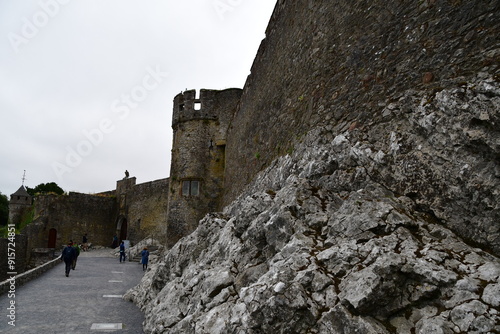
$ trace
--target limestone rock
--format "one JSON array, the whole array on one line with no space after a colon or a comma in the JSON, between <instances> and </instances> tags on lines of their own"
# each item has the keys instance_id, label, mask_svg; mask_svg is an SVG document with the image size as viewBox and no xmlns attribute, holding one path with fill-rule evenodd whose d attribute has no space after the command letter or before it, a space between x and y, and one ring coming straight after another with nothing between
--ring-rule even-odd
<instances>
[{"instance_id":1,"label":"limestone rock","mask_svg":"<svg viewBox=\"0 0 500 334\"><path fill-rule=\"evenodd\" d=\"M194 232L163 253L139 285L126 295L146 313L144 328L147 333L457 333L491 333L500 331L500 259L486 248L470 245L457 235L464 219L473 220L473 204L486 199L464 197L463 190L450 185L442 191L455 201L448 205L411 195L413 185L402 176L409 176L394 167L400 162L403 144L400 129L381 143L362 142L350 131L335 135L325 144L322 128L308 134L292 155L282 156L258 176L242 195L222 212L207 215ZM443 90L436 98L435 109L428 111L429 105L418 105L407 126L422 126L422 131L434 131L437 146L451 145L451 134L480 137L494 145L487 133L468 133L451 125L461 117L454 114L453 120L444 116L465 103L482 103L477 94L466 101L457 99L456 90ZM434 165L433 174L444 183L446 173L467 174L478 181L480 177L466 172L470 167L485 173L493 168L463 155L464 162L457 171L451 162ZM487 239L499 229L479 223L470 233ZM471 86L496 93L496 82L484 86L480 80ZM438 118L442 122L450 122L449 132L434 127ZM491 178L481 181L489 187L498 187L499 180ZM431 147L421 141L421 149L413 151L417 156ZM389 170L397 185L389 188L387 179ZM405 104L395 102L393 108L410 108ZM486 108L475 117L486 119ZM421 185L420 190L429 194L434 191ZM491 200L498 199L498 192L491 192ZM494 117L494 110L488 109L488 117ZM414 97L410 91L404 101ZM498 212L487 213L493 218Z\"/></svg>"}]
</instances>

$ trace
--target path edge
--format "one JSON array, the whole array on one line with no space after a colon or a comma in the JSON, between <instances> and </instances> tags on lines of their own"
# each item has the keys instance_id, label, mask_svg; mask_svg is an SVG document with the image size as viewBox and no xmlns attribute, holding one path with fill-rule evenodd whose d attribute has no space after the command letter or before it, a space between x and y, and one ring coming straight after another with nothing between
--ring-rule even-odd
<instances>
[{"instance_id":1,"label":"path edge","mask_svg":"<svg viewBox=\"0 0 500 334\"><path fill-rule=\"evenodd\" d=\"M22 273L15 276L15 280L13 283L11 278L5 280L0 283L0 296L10 291L12 285L17 288L30 281L40 276L47 271L51 269L61 262L60 257L54 259L41 265Z\"/></svg>"}]
</instances>

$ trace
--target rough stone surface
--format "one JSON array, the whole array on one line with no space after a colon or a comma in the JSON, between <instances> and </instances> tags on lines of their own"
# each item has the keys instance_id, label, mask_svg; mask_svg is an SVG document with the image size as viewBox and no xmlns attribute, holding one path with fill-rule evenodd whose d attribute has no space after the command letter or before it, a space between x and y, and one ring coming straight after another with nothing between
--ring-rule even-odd
<instances>
[{"instance_id":1,"label":"rough stone surface","mask_svg":"<svg viewBox=\"0 0 500 334\"><path fill-rule=\"evenodd\" d=\"M357 168L399 196L409 196L420 209L439 219L463 238L491 249L500 256L499 212L500 142L499 121L500 96L498 91L500 51L498 40L500 28L500 1L477 1L440 0L412 1L300 1L278 0L274 12L244 88L240 104L230 125L226 150L225 205L234 200L263 167L268 167L276 157L293 152L311 129L323 128L316 133L324 138L324 144L336 137L335 143L340 151L347 137L351 147L344 165L338 166L335 159L324 170ZM309 168L318 168L312 162Z\"/></svg>"},{"instance_id":2,"label":"rough stone surface","mask_svg":"<svg viewBox=\"0 0 500 334\"><path fill-rule=\"evenodd\" d=\"M127 238L135 243L145 238L157 236L163 231L160 222L167 220L168 195L169 179L161 179L154 181L138 184L125 191L125 204L120 203L120 210L128 221ZM117 184L117 194L119 194L118 185L120 181ZM114 223L116 229L116 219ZM106 242L105 246L109 246Z\"/></svg>"},{"instance_id":3,"label":"rough stone surface","mask_svg":"<svg viewBox=\"0 0 500 334\"><path fill-rule=\"evenodd\" d=\"M500 236L500 142L499 25L500 5L499 1L301 1L279 0L228 130L223 212L207 214L198 227L155 260L140 285L126 293L145 313L145 333L400 333L405 334L500 333Z\"/></svg>"},{"instance_id":4,"label":"rough stone surface","mask_svg":"<svg viewBox=\"0 0 500 334\"><path fill-rule=\"evenodd\" d=\"M0 261L0 281L5 280L10 277L9 272L15 272L19 274L29 269L29 265L31 258L31 252L27 249L28 241L28 237L25 235L16 235L15 238L10 240L5 238L0 238L0 248L1 252ZM12 268L9 264L9 258L11 261L14 257L15 261L15 268ZM14 244L11 242L14 241Z\"/></svg>"},{"instance_id":5,"label":"rough stone surface","mask_svg":"<svg viewBox=\"0 0 500 334\"><path fill-rule=\"evenodd\" d=\"M117 190L96 194L86 194L71 192L67 195L41 195L34 198L33 215L33 222L27 225L22 231L28 238L28 246L24 249L43 248L47 247L60 249L70 240L81 242L83 236L86 232L89 242L94 245L111 246L113 234L118 234L118 238L130 240L134 243L151 236L159 236L164 230L159 222L167 220L168 194L169 179L162 179L135 185L136 177L131 177L117 181ZM55 241L54 245L49 245L50 235L51 230L55 231ZM124 233L120 236L120 230Z\"/></svg>"},{"instance_id":6,"label":"rough stone surface","mask_svg":"<svg viewBox=\"0 0 500 334\"><path fill-rule=\"evenodd\" d=\"M157 240L152 238L147 238L142 240L138 243L126 249L126 255L131 262L134 259L140 261L141 257L141 253L145 247L149 250L150 256L150 260L162 251L163 247L161 243ZM119 246L110 252L115 257L119 258L120 252Z\"/></svg>"},{"instance_id":7,"label":"rough stone surface","mask_svg":"<svg viewBox=\"0 0 500 334\"><path fill-rule=\"evenodd\" d=\"M372 143L361 141L359 132L347 130L336 134L325 128L318 128L307 134L292 154L279 158L260 174L241 196L222 212L207 215L193 233L182 239L153 264L141 284L126 294L146 313L144 328L147 333L452 333L494 333L500 331L500 259L489 251L468 243L449 228L473 204L457 200L442 206L445 218L440 218L422 205L421 199L399 193L387 187L379 172L387 170L387 177L398 178L393 162L400 160L399 136L387 137L385 142ZM432 104L441 105L433 113L457 106L456 89L444 89ZM420 101L416 92L409 92L393 107L423 109L421 103L409 104L407 100ZM467 83L465 87L481 87L487 83L493 91L499 91L497 82L478 76L474 82ZM492 231L480 231L480 225L469 232L488 237ZM465 100L466 88L461 103L476 103L477 93ZM451 168L435 170L443 174L454 172ZM416 125L405 119L400 121L410 127ZM490 179L491 187L498 184L498 180ZM497 115L498 109L491 108L489 112ZM445 123L444 111L438 117ZM457 115L452 119L457 123L461 116Z\"/></svg>"},{"instance_id":8,"label":"rough stone surface","mask_svg":"<svg viewBox=\"0 0 500 334\"><path fill-rule=\"evenodd\" d=\"M89 240L94 244L98 244L103 245L108 243L115 230L113 224L116 211L116 199L109 196L98 196L72 192L67 195L42 195L35 198L33 222L26 226L21 232L29 236L28 243L28 249L49 247L49 231L54 228L57 232L55 242L52 248L61 249L70 240L76 242L80 242L84 233L88 233Z\"/></svg>"},{"instance_id":9,"label":"rough stone surface","mask_svg":"<svg viewBox=\"0 0 500 334\"><path fill-rule=\"evenodd\" d=\"M172 117L173 140L170 171L170 179L168 203L168 216L166 220L166 230L167 246L171 247L182 237L192 232L198 225L199 220L207 213L221 210L221 204L225 162L226 131L241 96L241 89L232 88L223 90L214 90L200 89L198 98L195 90L189 90L177 95L174 99ZM183 186L194 182L198 185L196 194L183 190Z\"/></svg>"}]
</instances>

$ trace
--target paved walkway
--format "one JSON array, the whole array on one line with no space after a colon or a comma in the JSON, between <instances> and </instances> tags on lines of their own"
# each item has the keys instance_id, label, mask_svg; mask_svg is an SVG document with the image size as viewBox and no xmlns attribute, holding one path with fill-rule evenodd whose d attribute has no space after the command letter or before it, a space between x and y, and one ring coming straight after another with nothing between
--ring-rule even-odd
<instances>
[{"instance_id":1,"label":"paved walkway","mask_svg":"<svg viewBox=\"0 0 500 334\"><path fill-rule=\"evenodd\" d=\"M9 298L9 294L0 295L0 333L50 334L55 333L59 334L100 333L104 332L123 333L143 333L142 328L143 314L134 304L120 298L128 289L138 284L143 275L142 266L136 262L119 263L118 258L110 256L110 249L82 252L78 259L76 270L71 271L69 277L65 277L63 261L36 279L16 288L15 297ZM13 301L15 302L15 327L8 323L12 320L7 316L13 312L8 309Z\"/></svg>"}]
</instances>

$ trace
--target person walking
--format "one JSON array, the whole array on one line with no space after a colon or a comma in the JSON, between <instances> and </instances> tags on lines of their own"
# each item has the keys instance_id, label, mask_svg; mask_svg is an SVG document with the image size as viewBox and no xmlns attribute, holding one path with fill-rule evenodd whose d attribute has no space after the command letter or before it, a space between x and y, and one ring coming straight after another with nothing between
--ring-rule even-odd
<instances>
[{"instance_id":1,"label":"person walking","mask_svg":"<svg viewBox=\"0 0 500 334\"><path fill-rule=\"evenodd\" d=\"M68 277L73 263L73 259L75 256L75 250L72 246L72 242L70 241L67 246L63 249L61 256L61 260L65 262L65 273L66 277Z\"/></svg>"},{"instance_id":2,"label":"person walking","mask_svg":"<svg viewBox=\"0 0 500 334\"><path fill-rule=\"evenodd\" d=\"M74 242L73 247L75 251L75 254L73 258L72 265L72 269L75 270L76 266L77 259L80 254L80 248L78 244Z\"/></svg>"},{"instance_id":3,"label":"person walking","mask_svg":"<svg viewBox=\"0 0 500 334\"><path fill-rule=\"evenodd\" d=\"M124 241L121 241L121 243L119 247L120 249L119 253L120 255L120 263L122 262L122 258L123 258L123 262L125 262L126 255L125 254L125 248Z\"/></svg>"},{"instance_id":4,"label":"person walking","mask_svg":"<svg viewBox=\"0 0 500 334\"><path fill-rule=\"evenodd\" d=\"M82 245L83 251L87 251L88 249L88 241L87 234L85 233L82 238Z\"/></svg>"},{"instance_id":5,"label":"person walking","mask_svg":"<svg viewBox=\"0 0 500 334\"><path fill-rule=\"evenodd\" d=\"M148 263L149 257L149 250L148 252L147 247L144 247L143 251L141 253L141 262L143 266L143 271L147 270Z\"/></svg>"},{"instance_id":6,"label":"person walking","mask_svg":"<svg viewBox=\"0 0 500 334\"><path fill-rule=\"evenodd\" d=\"M111 246L114 250L118 245L118 238L116 234L113 237L112 244Z\"/></svg>"}]
</instances>

